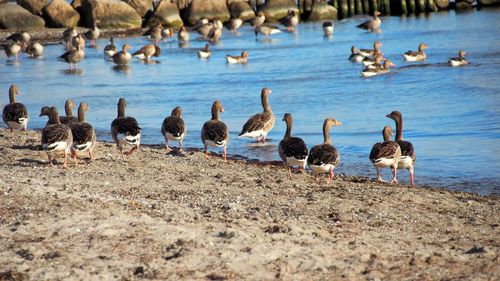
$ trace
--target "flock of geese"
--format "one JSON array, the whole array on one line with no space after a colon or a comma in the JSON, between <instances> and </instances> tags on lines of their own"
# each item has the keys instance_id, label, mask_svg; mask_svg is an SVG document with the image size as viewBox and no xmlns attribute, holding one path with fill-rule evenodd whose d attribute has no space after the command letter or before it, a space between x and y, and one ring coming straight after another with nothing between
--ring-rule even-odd
<instances>
[{"instance_id":1,"label":"flock of geese","mask_svg":"<svg viewBox=\"0 0 500 281\"><path fill-rule=\"evenodd\" d=\"M85 115L89 108L88 104L83 102L79 105L77 118L71 113L75 106L72 100L67 100L65 107L66 116L60 116L56 108L46 106L41 109L40 116L47 116L48 120L41 137L42 147L47 153L50 165L54 165L53 158L61 152L64 156L63 167L68 168L67 160L69 153L77 165L79 154L88 153L90 160L94 159L93 151L96 141L96 134L92 125L86 122ZM331 143L330 128L343 124L334 118L326 118L323 125L323 143L308 149L303 139L292 136L293 117L287 112L282 119L286 124L286 132L278 147L279 154L291 177L294 170L303 172L307 164L317 180L320 174L328 173L329 182L334 176L334 169L340 162L340 153ZM414 166L416 158L413 146L410 142L403 140L403 118L400 112L394 111L386 116L396 122L396 135L393 142L390 138L393 132L387 125L382 132L384 142L374 144L369 157L377 172L377 180L384 182L379 171L383 168L391 168L393 176L390 183L397 183L397 169L405 169L409 170L411 186L414 186ZM132 53L130 45L124 44L119 51L112 37L109 44L103 49L104 57L121 66L128 65L133 57L148 61L153 57L159 57L162 51L158 45L159 41L174 37L174 30L158 24L143 33L151 38L153 42ZM126 100L120 97L117 107L117 117L111 122L111 135L123 157L131 154L139 148L141 140L141 129L136 119L125 114ZM208 147L218 147L223 149L223 159L227 161L226 149L229 141L229 129L219 116L224 110L220 101L216 100L211 107L211 119L204 123L201 130L201 139L206 157L208 157ZM65 31L62 38L66 45L67 51L58 58L69 63L71 71L85 56L86 39L90 41L92 47L100 35L97 21L93 28L83 33L78 33L75 28L70 28ZM268 101L268 97L271 92L270 88L263 88L261 94L263 112L254 115L244 124L239 136L253 138L265 143L267 134L275 126L275 118ZM375 41L372 49L359 49L352 45L349 61L365 65L361 75L367 77L389 72L389 68L396 65L382 56L381 41ZM12 85L9 90L10 103L5 106L2 115L4 121L11 130L17 129L26 130L29 117L26 107L15 100L19 92L17 85ZM24 51L35 58L43 55L43 46L38 42L30 40L30 35L26 32L19 32L7 37L10 43L3 45L7 57L15 56L17 61L20 52ZM187 131L180 107L175 107L169 116L165 118L161 126L167 150L171 150L168 141L178 141L180 151ZM183 26L178 30L177 37L179 44L189 42L189 31L196 31L210 43L219 42L224 24L219 20L210 21L203 19L189 29ZM256 37L262 33L266 38L281 31L278 27L265 23L265 15L260 11L251 22ZM428 46L422 42L416 51L408 51L403 54L404 60L412 62L426 60L425 50ZM285 26L287 31L294 32L299 19L294 10L290 10L287 16L279 22ZM379 29L381 24L380 13L376 12L373 18L357 26L373 32ZM247 63L249 55L247 51L242 51L241 55L227 55L225 58L228 64ZM465 51L461 50L457 58L452 58L447 62L452 66L466 65ZM235 32L244 23L239 19L231 19L226 26L231 32ZM332 36L335 27L331 21L327 21L323 23L323 36ZM197 52L198 57L207 58L211 56L210 44L206 44L204 48Z\"/></svg>"},{"instance_id":2,"label":"flock of geese","mask_svg":"<svg viewBox=\"0 0 500 281\"><path fill-rule=\"evenodd\" d=\"M73 116L74 102L68 98L65 105L66 116L60 116L55 107L42 106L39 116L48 116L48 121L41 133L41 143L48 156L48 163L54 167L53 159L60 153L64 156L63 168L68 168L67 158L70 153L76 166L78 164L78 155L88 153L90 161L94 159L93 150L96 143L96 133L92 125L86 122L85 115L89 108L88 104L84 102L80 103L77 117ZM325 118L323 126L323 143L313 146L309 151L303 139L292 135L293 119L291 113L285 113L283 119L286 124L285 134L278 146L278 153L292 178L292 170L304 172L306 165L310 168L316 180L319 180L319 175L327 173L329 182L334 178L334 168L340 164L340 153L331 141L330 129L343 123L333 118ZM369 157L377 172L377 180L383 182L380 173L381 168L391 168L393 175L391 183L397 183L397 169L407 169L410 174L411 185L415 186L413 172L416 158L413 146L410 142L403 140L403 123L402 114L396 110L386 116L396 122L396 136L394 141L389 140L392 133L390 127L386 126L383 131L384 141L374 144ZM117 116L111 123L111 135L124 160L125 155L130 155L140 147L141 137L141 128L135 118L124 114L127 104L125 98L120 98L117 105ZM220 113L225 112L220 100L215 100L211 108L211 119L205 122L201 129L201 140L203 144L205 156L209 157L208 147L215 147L222 148L224 161L227 161L227 148L229 141L229 130L226 124L220 119ZM268 99L272 89L263 88L261 92L261 100L263 111L252 116L248 120L242 127L239 137L255 138L259 142L265 142L267 134L272 130L275 124L275 118ZM27 130L29 115L26 107L21 103L16 102L16 95L20 94L17 85L11 85L9 92L10 103L4 107L2 117L11 132L15 130ZM164 137L167 151L173 150L169 145L169 141L176 141L180 144L178 150L182 152L182 142L186 135L187 129L182 116L182 108L178 106L172 110L171 115L165 118L161 126L161 132Z\"/></svg>"}]
</instances>

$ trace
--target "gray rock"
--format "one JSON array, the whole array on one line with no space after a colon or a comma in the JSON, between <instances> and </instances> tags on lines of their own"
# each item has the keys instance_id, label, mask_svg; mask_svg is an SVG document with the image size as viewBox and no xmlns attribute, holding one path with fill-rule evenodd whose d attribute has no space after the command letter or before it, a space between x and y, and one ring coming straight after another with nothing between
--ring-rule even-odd
<instances>
[{"instance_id":1,"label":"gray rock","mask_svg":"<svg viewBox=\"0 0 500 281\"><path fill-rule=\"evenodd\" d=\"M177 4L172 2L169 0L162 0L155 9L152 16L148 19L147 26L156 26L159 22L162 26L167 27L171 27L178 28L183 26L183 22L180 16L179 10Z\"/></svg>"},{"instance_id":2,"label":"gray rock","mask_svg":"<svg viewBox=\"0 0 500 281\"><path fill-rule=\"evenodd\" d=\"M208 1L204 0L192 0L188 8L187 19L188 24L194 24L200 19L205 18L211 20L216 18L224 22L229 20L230 16L228 8L225 0L212 0Z\"/></svg>"},{"instance_id":3,"label":"gray rock","mask_svg":"<svg viewBox=\"0 0 500 281\"><path fill-rule=\"evenodd\" d=\"M320 1L316 2L312 5L311 12L308 18L309 21L333 20L337 20L337 9L323 1L319 2Z\"/></svg>"},{"instance_id":4,"label":"gray rock","mask_svg":"<svg viewBox=\"0 0 500 281\"><path fill-rule=\"evenodd\" d=\"M68 3L64 0L52 0L51 3L44 7L43 11L43 15L49 27L57 28L64 27L73 27L77 25L79 21L80 17L79 13Z\"/></svg>"},{"instance_id":5,"label":"gray rock","mask_svg":"<svg viewBox=\"0 0 500 281\"><path fill-rule=\"evenodd\" d=\"M229 4L229 8L230 14L232 18L239 18L243 20L244 21L251 19L255 17L255 12L250 5L246 1L242 0L238 1L234 1Z\"/></svg>"},{"instance_id":6,"label":"gray rock","mask_svg":"<svg viewBox=\"0 0 500 281\"><path fill-rule=\"evenodd\" d=\"M300 12L296 6L293 0L269 0L260 10L264 12L266 17L266 21L277 21L282 18L288 15L288 11L291 10L295 10L296 15L300 15Z\"/></svg>"},{"instance_id":7,"label":"gray rock","mask_svg":"<svg viewBox=\"0 0 500 281\"><path fill-rule=\"evenodd\" d=\"M117 28L129 28L127 29L140 28L142 25L142 19L134 9L126 3L118 0L81 0L81 6L82 14L85 23L88 27L92 27L96 21L100 21L99 27L112 29Z\"/></svg>"},{"instance_id":8,"label":"gray rock","mask_svg":"<svg viewBox=\"0 0 500 281\"><path fill-rule=\"evenodd\" d=\"M482 6L499 6L500 4L500 0L478 0L478 3Z\"/></svg>"},{"instance_id":9,"label":"gray rock","mask_svg":"<svg viewBox=\"0 0 500 281\"><path fill-rule=\"evenodd\" d=\"M48 0L16 0L17 4L24 8L30 12L35 15L40 15L41 12L44 6L45 6L48 4Z\"/></svg>"},{"instance_id":10,"label":"gray rock","mask_svg":"<svg viewBox=\"0 0 500 281\"><path fill-rule=\"evenodd\" d=\"M16 4L0 4L0 28L6 29L21 30L25 30L43 28L45 25L45 21L41 17L34 15L27 10Z\"/></svg>"},{"instance_id":11,"label":"gray rock","mask_svg":"<svg viewBox=\"0 0 500 281\"><path fill-rule=\"evenodd\" d=\"M449 0L434 0L435 3L439 10L445 10L449 9Z\"/></svg>"},{"instance_id":12,"label":"gray rock","mask_svg":"<svg viewBox=\"0 0 500 281\"><path fill-rule=\"evenodd\" d=\"M473 8L472 4L472 0L459 0L455 1L455 9L458 10L468 10Z\"/></svg>"},{"instance_id":13,"label":"gray rock","mask_svg":"<svg viewBox=\"0 0 500 281\"><path fill-rule=\"evenodd\" d=\"M145 14L152 9L153 0L121 0L126 3L130 6L135 9L138 14L142 17L144 17Z\"/></svg>"}]
</instances>

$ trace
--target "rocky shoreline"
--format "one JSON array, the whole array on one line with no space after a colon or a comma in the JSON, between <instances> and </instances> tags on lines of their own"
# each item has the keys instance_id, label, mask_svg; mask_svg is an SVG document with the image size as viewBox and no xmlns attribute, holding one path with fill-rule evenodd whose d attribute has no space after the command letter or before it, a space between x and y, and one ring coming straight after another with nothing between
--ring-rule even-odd
<instances>
[{"instance_id":1,"label":"rocky shoreline","mask_svg":"<svg viewBox=\"0 0 500 281\"><path fill-rule=\"evenodd\" d=\"M167 153L162 146L144 146L135 154L122 160L113 144L100 142L96 148L96 160L75 167L71 162L68 170L48 167L45 153L39 149L40 133L33 131L11 133L2 128L0 132L0 177L2 181L0 203L0 280L53 280L80 279L133 280L143 278L156 280L173 279L228 280L254 279L313 280L338 279L375 280L429 279L500 280L499 258L500 242L500 206L498 197L420 187L412 188L379 184L360 177L336 177L331 184L317 183L308 175L294 174L291 180L283 166L252 163L242 160L221 161L219 155L206 160L201 152Z\"/></svg>"}]
</instances>

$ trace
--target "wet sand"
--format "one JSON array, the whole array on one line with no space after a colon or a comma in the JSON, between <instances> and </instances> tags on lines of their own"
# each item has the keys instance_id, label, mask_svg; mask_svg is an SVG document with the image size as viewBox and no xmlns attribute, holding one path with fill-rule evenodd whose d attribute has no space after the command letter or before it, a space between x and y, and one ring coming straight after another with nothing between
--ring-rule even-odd
<instances>
[{"instance_id":1,"label":"wet sand","mask_svg":"<svg viewBox=\"0 0 500 281\"><path fill-rule=\"evenodd\" d=\"M0 199L0 280L136 280L140 279L237 280L245 279L262 280L499 280L500 205L498 196L486 196L421 187L412 188L374 183L363 177L336 177L332 183L316 183L310 175L294 174L292 181L282 166L234 160L224 163L217 154L208 159L199 151L167 154L163 146L143 146L137 153L122 160L113 144L100 142L95 151L97 159L90 163L83 163L76 167L71 161L69 170L48 167L46 154L39 149L40 133L33 131L12 133L0 128L0 174L2 195Z\"/></svg>"}]
</instances>

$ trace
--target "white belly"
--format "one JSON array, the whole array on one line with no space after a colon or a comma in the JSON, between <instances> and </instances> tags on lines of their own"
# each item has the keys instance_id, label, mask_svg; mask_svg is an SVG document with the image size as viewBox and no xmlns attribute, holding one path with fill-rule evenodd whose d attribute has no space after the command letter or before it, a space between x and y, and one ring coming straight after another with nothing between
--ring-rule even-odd
<instances>
[{"instance_id":1,"label":"white belly","mask_svg":"<svg viewBox=\"0 0 500 281\"><path fill-rule=\"evenodd\" d=\"M239 63L239 60L229 56L226 56L226 59L227 63L231 64L235 64Z\"/></svg>"},{"instance_id":2,"label":"white belly","mask_svg":"<svg viewBox=\"0 0 500 281\"><path fill-rule=\"evenodd\" d=\"M81 144L73 143L72 148L74 151L83 152L88 150L93 146L93 142L87 142L83 144Z\"/></svg>"},{"instance_id":3,"label":"white belly","mask_svg":"<svg viewBox=\"0 0 500 281\"><path fill-rule=\"evenodd\" d=\"M360 63L363 61L364 57L362 55L358 54L354 55L353 55L350 60L353 62Z\"/></svg>"},{"instance_id":4,"label":"white belly","mask_svg":"<svg viewBox=\"0 0 500 281\"><path fill-rule=\"evenodd\" d=\"M398 169L411 169L413 166L413 159L411 157L407 156L401 156L401 157L398 163Z\"/></svg>"},{"instance_id":5,"label":"white belly","mask_svg":"<svg viewBox=\"0 0 500 281\"><path fill-rule=\"evenodd\" d=\"M330 171L331 170L335 168L335 166L331 164L324 164L320 165L309 165L310 170L311 169L314 174L320 174L329 173Z\"/></svg>"},{"instance_id":6,"label":"white belly","mask_svg":"<svg viewBox=\"0 0 500 281\"><path fill-rule=\"evenodd\" d=\"M211 56L211 53L210 52L198 51L198 57L203 58L207 58Z\"/></svg>"},{"instance_id":7,"label":"white belly","mask_svg":"<svg viewBox=\"0 0 500 281\"><path fill-rule=\"evenodd\" d=\"M46 143L42 145L43 149L47 151L47 153L52 153L62 151L66 151L64 152L69 153L70 147L66 141L59 141L61 142L57 142L50 144L46 144Z\"/></svg>"},{"instance_id":8,"label":"white belly","mask_svg":"<svg viewBox=\"0 0 500 281\"><path fill-rule=\"evenodd\" d=\"M257 131L247 132L240 136L241 137L256 138L265 137L267 136L267 132L263 130L255 130Z\"/></svg>"},{"instance_id":9,"label":"white belly","mask_svg":"<svg viewBox=\"0 0 500 281\"><path fill-rule=\"evenodd\" d=\"M18 122L12 121L7 121L7 124L9 128L16 129L23 129L27 127L28 119L29 118L19 118Z\"/></svg>"},{"instance_id":10,"label":"white belly","mask_svg":"<svg viewBox=\"0 0 500 281\"><path fill-rule=\"evenodd\" d=\"M134 56L140 60L145 60L148 58L143 54L138 54Z\"/></svg>"},{"instance_id":11,"label":"white belly","mask_svg":"<svg viewBox=\"0 0 500 281\"><path fill-rule=\"evenodd\" d=\"M183 139L185 135L184 133L182 134L178 137L176 137L170 133L166 132L165 135L166 136L168 140L173 141L178 141Z\"/></svg>"},{"instance_id":12,"label":"white belly","mask_svg":"<svg viewBox=\"0 0 500 281\"><path fill-rule=\"evenodd\" d=\"M223 141L219 144L216 143L210 140L206 140L204 141L205 145L212 147L225 147L227 145L227 141Z\"/></svg>"},{"instance_id":13,"label":"white belly","mask_svg":"<svg viewBox=\"0 0 500 281\"><path fill-rule=\"evenodd\" d=\"M362 62L364 66L368 66L373 64L376 62L372 60L363 60Z\"/></svg>"},{"instance_id":14,"label":"white belly","mask_svg":"<svg viewBox=\"0 0 500 281\"><path fill-rule=\"evenodd\" d=\"M105 51L105 54L107 58L111 58L116 52L116 51L109 50L111 51Z\"/></svg>"},{"instance_id":15,"label":"white belly","mask_svg":"<svg viewBox=\"0 0 500 281\"><path fill-rule=\"evenodd\" d=\"M123 134L119 134L118 133L117 138L121 145L126 145L139 147L140 144L141 134L138 134L134 136L128 136Z\"/></svg>"},{"instance_id":16,"label":"white belly","mask_svg":"<svg viewBox=\"0 0 500 281\"><path fill-rule=\"evenodd\" d=\"M307 157L304 159L298 159L294 157L285 157L286 161L286 165L291 166L299 166L305 168L305 166L307 162Z\"/></svg>"},{"instance_id":17,"label":"white belly","mask_svg":"<svg viewBox=\"0 0 500 281\"><path fill-rule=\"evenodd\" d=\"M390 167L394 165L395 164L395 160L393 157L392 159L383 157L384 158L380 158L376 159L375 160L372 164L376 167L381 168Z\"/></svg>"},{"instance_id":18,"label":"white belly","mask_svg":"<svg viewBox=\"0 0 500 281\"><path fill-rule=\"evenodd\" d=\"M460 61L454 60L449 60L449 65L453 67L456 67L461 66L466 64L468 63Z\"/></svg>"},{"instance_id":19,"label":"white belly","mask_svg":"<svg viewBox=\"0 0 500 281\"><path fill-rule=\"evenodd\" d=\"M379 73L372 71L362 71L361 74L363 77L369 77L377 75Z\"/></svg>"},{"instance_id":20,"label":"white belly","mask_svg":"<svg viewBox=\"0 0 500 281\"><path fill-rule=\"evenodd\" d=\"M359 51L359 54L365 57L368 57L372 55L369 53L369 52Z\"/></svg>"},{"instance_id":21,"label":"white belly","mask_svg":"<svg viewBox=\"0 0 500 281\"><path fill-rule=\"evenodd\" d=\"M334 30L333 26L328 26L323 28L324 34L326 36L330 36L332 35Z\"/></svg>"}]
</instances>

